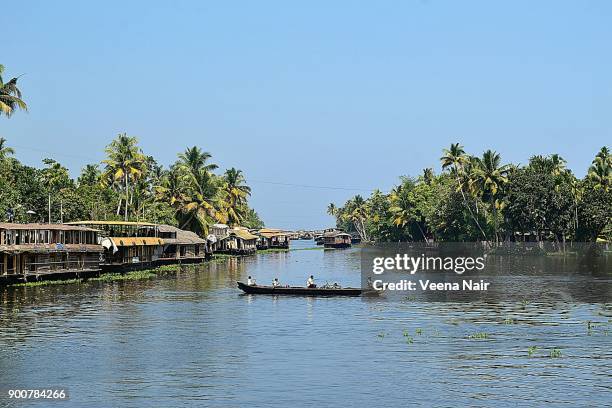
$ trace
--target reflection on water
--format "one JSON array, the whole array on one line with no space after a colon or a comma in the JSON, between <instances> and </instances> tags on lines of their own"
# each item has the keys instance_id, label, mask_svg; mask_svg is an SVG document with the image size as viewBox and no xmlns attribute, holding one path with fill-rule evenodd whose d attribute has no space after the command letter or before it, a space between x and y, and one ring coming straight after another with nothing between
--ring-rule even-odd
<instances>
[{"instance_id":1,"label":"reflection on water","mask_svg":"<svg viewBox=\"0 0 612 408\"><path fill-rule=\"evenodd\" d=\"M320 283L338 281L348 286L360 285L360 258L358 249L332 251L310 250L265 254L213 263L156 280L0 289L0 386L38 387L67 386L71 399L56 406L92 407L103 406L141 407L160 406L346 406L350 401L361 406L456 405L488 406L493 399L499 405L537 406L546 403L592 406L610 404L612 347L610 298L539 299L531 295L521 302L428 302L407 297L399 303L386 299L278 297L241 295L234 283L251 275L264 285L277 276L283 283L302 284L313 273ZM516 284L516 291L527 290L534 282ZM486 333L486 339L469 339L477 333ZM561 358L549 357L554 348L561 352ZM0 405L21 406L27 405L0 401ZM295 245L312 246L312 242L299 242Z\"/></svg>"}]
</instances>

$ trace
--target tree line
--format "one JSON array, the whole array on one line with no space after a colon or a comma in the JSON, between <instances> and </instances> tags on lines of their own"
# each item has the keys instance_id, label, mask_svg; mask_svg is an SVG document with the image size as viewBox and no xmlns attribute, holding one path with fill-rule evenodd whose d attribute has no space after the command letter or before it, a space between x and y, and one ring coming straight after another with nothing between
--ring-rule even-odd
<instances>
[{"instance_id":1,"label":"tree line","mask_svg":"<svg viewBox=\"0 0 612 408\"><path fill-rule=\"evenodd\" d=\"M591 241L612 239L612 155L607 147L603 147L596 155L584 178L578 179L566 166L566 161L557 154L532 156L527 165L502 164L500 154L489 149L480 157L467 154L458 142L443 150L443 155L440 159L441 173L436 175L433 169L427 167L419 177L400 177L400 183L387 194L376 189L367 199L357 194L339 207L332 203L327 208L328 213L336 218L337 227L356 233L365 241L482 241L491 242L514 241Z\"/></svg>"},{"instance_id":2,"label":"tree line","mask_svg":"<svg viewBox=\"0 0 612 408\"><path fill-rule=\"evenodd\" d=\"M211 155L195 145L178 154L176 162L166 169L151 156L144 154L136 138L123 133L118 135L105 149L106 159L99 164L87 164L76 179L71 178L69 170L56 160L49 158L43 160L44 168L35 168L23 164L14 157L15 150L8 146L4 138L0 138L0 215L5 221L20 222L64 222L89 219L106 220L144 221L174 225L205 235L210 225L218 222L258 229L264 225L256 212L247 204L251 191L241 170L231 168L220 174L216 173L218 166L210 162Z\"/></svg>"},{"instance_id":3,"label":"tree line","mask_svg":"<svg viewBox=\"0 0 612 408\"><path fill-rule=\"evenodd\" d=\"M250 228L260 228L264 225L258 215L247 203L251 191L241 170L230 168L222 174L217 174L218 166L210 162L211 154L196 146L186 149L167 170L152 157L144 154L136 138L123 133L118 135L105 149L106 159L99 164L89 164L84 167L76 180L71 178L68 169L56 160L49 158L43 160L44 167L40 169L24 165L14 157L15 150L6 144L6 139L0 137L0 219L13 222L65 222L79 220L109 220L142 221L170 224L204 235L212 223L226 223L232 226L244 226ZM0 64L0 116L10 117L18 110L27 110L27 106L17 85L18 77L14 77L7 82L3 80L4 66Z\"/></svg>"}]
</instances>

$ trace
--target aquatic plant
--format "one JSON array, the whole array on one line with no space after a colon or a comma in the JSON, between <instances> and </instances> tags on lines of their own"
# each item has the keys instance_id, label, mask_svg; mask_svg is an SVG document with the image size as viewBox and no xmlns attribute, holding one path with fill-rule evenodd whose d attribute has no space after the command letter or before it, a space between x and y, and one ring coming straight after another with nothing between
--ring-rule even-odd
<instances>
[{"instance_id":1,"label":"aquatic plant","mask_svg":"<svg viewBox=\"0 0 612 408\"><path fill-rule=\"evenodd\" d=\"M16 287L37 287L44 286L63 285L81 283L83 279L78 279L74 279L64 280L51 280L35 281L13 284L9 286Z\"/></svg>"},{"instance_id":2,"label":"aquatic plant","mask_svg":"<svg viewBox=\"0 0 612 408\"><path fill-rule=\"evenodd\" d=\"M536 346L530 346L530 348L529 346L527 350L528 352L528 356L530 357L537 351L538 347Z\"/></svg>"},{"instance_id":3,"label":"aquatic plant","mask_svg":"<svg viewBox=\"0 0 612 408\"><path fill-rule=\"evenodd\" d=\"M506 325L510 325L515 323L515 322L511 317L507 317L507 319L506 317L503 323Z\"/></svg>"},{"instance_id":4,"label":"aquatic plant","mask_svg":"<svg viewBox=\"0 0 612 408\"><path fill-rule=\"evenodd\" d=\"M553 348L550 352L549 356L551 357L549 358L561 358L562 356L561 350L557 348Z\"/></svg>"},{"instance_id":5,"label":"aquatic plant","mask_svg":"<svg viewBox=\"0 0 612 408\"><path fill-rule=\"evenodd\" d=\"M479 339L477 340L484 339L488 339L489 337L488 333L484 332L478 332L468 336L468 339Z\"/></svg>"},{"instance_id":6,"label":"aquatic plant","mask_svg":"<svg viewBox=\"0 0 612 408\"><path fill-rule=\"evenodd\" d=\"M421 335L423 332L421 328L417 328L415 331L416 336L417 335Z\"/></svg>"},{"instance_id":7,"label":"aquatic plant","mask_svg":"<svg viewBox=\"0 0 612 408\"><path fill-rule=\"evenodd\" d=\"M406 335L406 343L409 344L413 344L414 340L412 336L408 335L407 337Z\"/></svg>"},{"instance_id":8,"label":"aquatic plant","mask_svg":"<svg viewBox=\"0 0 612 408\"><path fill-rule=\"evenodd\" d=\"M382 339L384 339L385 335L386 335L385 332L379 332L377 336Z\"/></svg>"}]
</instances>

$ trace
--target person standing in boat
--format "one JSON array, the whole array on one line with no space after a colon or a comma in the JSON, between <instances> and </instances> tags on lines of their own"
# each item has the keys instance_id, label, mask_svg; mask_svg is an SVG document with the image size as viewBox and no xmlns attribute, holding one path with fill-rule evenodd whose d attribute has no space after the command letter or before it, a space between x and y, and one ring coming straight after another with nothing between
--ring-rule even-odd
<instances>
[{"instance_id":1,"label":"person standing in boat","mask_svg":"<svg viewBox=\"0 0 612 408\"><path fill-rule=\"evenodd\" d=\"M254 278L253 280L251 276L248 276L247 283L247 285L251 286L255 286L256 284L256 282Z\"/></svg>"},{"instance_id":2,"label":"person standing in boat","mask_svg":"<svg viewBox=\"0 0 612 408\"><path fill-rule=\"evenodd\" d=\"M307 288L316 288L316 285L314 281L314 276L312 275L311 274L307 281Z\"/></svg>"},{"instance_id":3,"label":"person standing in boat","mask_svg":"<svg viewBox=\"0 0 612 408\"><path fill-rule=\"evenodd\" d=\"M274 288L279 287L280 287L280 283L278 279L279 278L274 278L273 283L272 281L272 285Z\"/></svg>"}]
</instances>

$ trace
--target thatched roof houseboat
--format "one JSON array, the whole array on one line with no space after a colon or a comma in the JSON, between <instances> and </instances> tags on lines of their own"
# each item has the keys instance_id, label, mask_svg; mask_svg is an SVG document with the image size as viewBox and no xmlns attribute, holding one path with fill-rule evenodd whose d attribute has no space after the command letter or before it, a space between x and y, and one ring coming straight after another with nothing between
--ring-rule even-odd
<instances>
[{"instance_id":1,"label":"thatched roof houseboat","mask_svg":"<svg viewBox=\"0 0 612 408\"><path fill-rule=\"evenodd\" d=\"M237 227L229 230L228 236L223 239L224 249L222 252L239 255L248 255L256 252L258 236L252 234L245 228Z\"/></svg>"},{"instance_id":2,"label":"thatched roof houseboat","mask_svg":"<svg viewBox=\"0 0 612 408\"><path fill-rule=\"evenodd\" d=\"M174 226L166 225L159 225L158 228L159 237L163 239L164 245L163 251L159 261L162 263L168 263L177 262L181 263L188 262L199 262L203 261L211 254L206 240L199 237L196 233L180 229Z\"/></svg>"}]
</instances>

